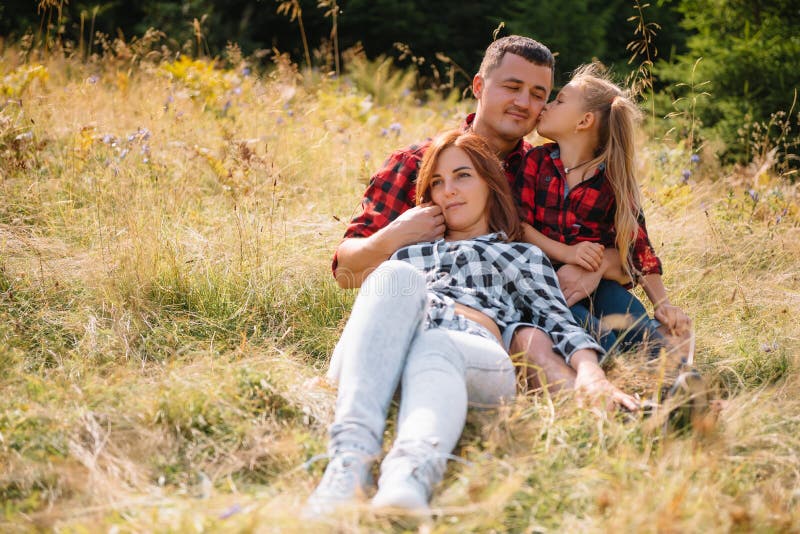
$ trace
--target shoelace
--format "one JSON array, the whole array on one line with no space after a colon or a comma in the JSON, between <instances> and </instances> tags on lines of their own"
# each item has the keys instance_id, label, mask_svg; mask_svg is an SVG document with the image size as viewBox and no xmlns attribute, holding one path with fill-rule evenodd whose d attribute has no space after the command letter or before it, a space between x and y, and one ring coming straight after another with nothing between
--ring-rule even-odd
<instances>
[{"instance_id":1,"label":"shoelace","mask_svg":"<svg viewBox=\"0 0 800 534\"><path fill-rule=\"evenodd\" d=\"M438 442L427 440L416 440L398 444L392 453L393 457L398 458L407 457L411 459L413 465L411 475L427 488L431 487L442 478L446 467L446 460L452 460L471 467L472 463L460 457L447 453L442 453L436 449ZM441 462L436 460L445 460Z\"/></svg>"}]
</instances>

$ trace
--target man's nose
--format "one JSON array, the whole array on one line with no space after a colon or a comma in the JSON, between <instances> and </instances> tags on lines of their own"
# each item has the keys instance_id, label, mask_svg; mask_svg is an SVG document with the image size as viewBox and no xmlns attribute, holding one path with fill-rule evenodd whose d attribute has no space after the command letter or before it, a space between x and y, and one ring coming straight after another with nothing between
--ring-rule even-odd
<instances>
[{"instance_id":1,"label":"man's nose","mask_svg":"<svg viewBox=\"0 0 800 534\"><path fill-rule=\"evenodd\" d=\"M531 100L530 94L526 91L519 91L516 95L514 103L517 107L524 108L529 108Z\"/></svg>"}]
</instances>

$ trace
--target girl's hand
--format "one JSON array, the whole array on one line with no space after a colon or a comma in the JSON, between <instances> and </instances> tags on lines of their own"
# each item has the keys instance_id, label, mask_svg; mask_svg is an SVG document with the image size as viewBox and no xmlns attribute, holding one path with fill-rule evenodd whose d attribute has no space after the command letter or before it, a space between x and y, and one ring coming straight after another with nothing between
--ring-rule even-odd
<instances>
[{"instance_id":1,"label":"girl's hand","mask_svg":"<svg viewBox=\"0 0 800 534\"><path fill-rule=\"evenodd\" d=\"M662 303L655 308L654 315L656 319L669 329L670 333L674 335L682 335L691 329L691 320L685 312L680 308L671 304L667 301Z\"/></svg>"},{"instance_id":2,"label":"girl's hand","mask_svg":"<svg viewBox=\"0 0 800 534\"><path fill-rule=\"evenodd\" d=\"M594 272L600 268L603 260L603 256L604 246L597 243L587 242L580 242L569 247L567 259L565 263L567 263L579 266L589 271Z\"/></svg>"}]
</instances>

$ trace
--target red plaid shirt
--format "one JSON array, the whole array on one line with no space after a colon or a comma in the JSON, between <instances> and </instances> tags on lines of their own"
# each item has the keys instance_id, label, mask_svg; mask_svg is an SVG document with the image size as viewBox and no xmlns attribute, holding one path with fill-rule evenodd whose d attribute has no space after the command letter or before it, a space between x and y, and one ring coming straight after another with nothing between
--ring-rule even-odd
<instances>
[{"instance_id":1,"label":"red plaid shirt","mask_svg":"<svg viewBox=\"0 0 800 534\"><path fill-rule=\"evenodd\" d=\"M516 179L515 190L520 192L520 208L523 219L548 238L570 245L583 241L597 242L607 247L615 247L616 235L614 224L616 201L602 165L594 175L574 187L565 195L566 180L563 163L560 158L558 144L552 143L534 148L525 155L522 168ZM643 211L639 210L639 230L631 248L630 258L634 272L642 275L662 273L662 266L648 238Z\"/></svg>"},{"instance_id":2,"label":"red plaid shirt","mask_svg":"<svg viewBox=\"0 0 800 534\"><path fill-rule=\"evenodd\" d=\"M432 141L429 139L424 142L392 153L379 171L372 176L362 199L362 213L353 218L345 231L344 238L359 237L368 237L383 228L405 211L415 206L415 187L418 169L425 152ZM523 139L507 156L503 162L504 169L512 187L524 155L532 146ZM469 129L474 119L474 113L468 116L462 127L465 130ZM336 252L333 257L332 268L335 275L338 259Z\"/></svg>"}]
</instances>

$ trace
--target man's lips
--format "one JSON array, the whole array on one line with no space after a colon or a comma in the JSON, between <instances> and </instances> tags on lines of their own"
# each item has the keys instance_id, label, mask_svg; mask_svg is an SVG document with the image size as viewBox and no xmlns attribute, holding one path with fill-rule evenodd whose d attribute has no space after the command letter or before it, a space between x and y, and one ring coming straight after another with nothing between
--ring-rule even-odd
<instances>
[{"instance_id":1,"label":"man's lips","mask_svg":"<svg viewBox=\"0 0 800 534\"><path fill-rule=\"evenodd\" d=\"M522 120L526 120L529 118L529 114L524 112L512 110L509 110L505 113L517 119Z\"/></svg>"}]
</instances>

